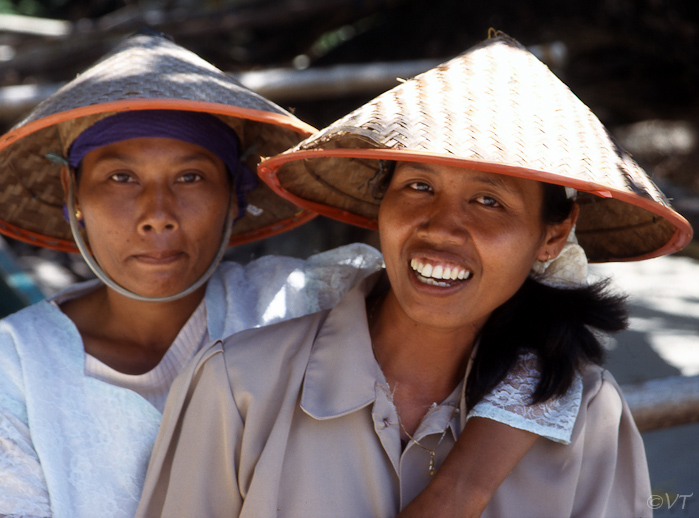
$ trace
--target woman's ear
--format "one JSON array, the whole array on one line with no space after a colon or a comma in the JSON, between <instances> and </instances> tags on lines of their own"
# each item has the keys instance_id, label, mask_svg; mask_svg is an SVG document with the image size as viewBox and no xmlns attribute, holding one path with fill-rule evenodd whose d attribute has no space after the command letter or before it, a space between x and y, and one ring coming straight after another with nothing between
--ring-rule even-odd
<instances>
[{"instance_id":1,"label":"woman's ear","mask_svg":"<svg viewBox=\"0 0 699 518\"><path fill-rule=\"evenodd\" d=\"M61 173L60 177L62 186L64 191L64 198L65 206L69 206L69 198L71 177L71 173L68 166L66 166L61 169ZM74 205L77 219L81 220L82 216L79 204L77 190L77 185L74 185ZM73 176L73 182L75 179Z\"/></svg>"},{"instance_id":2,"label":"woman's ear","mask_svg":"<svg viewBox=\"0 0 699 518\"><path fill-rule=\"evenodd\" d=\"M566 243L569 235L576 223L579 213L579 207L577 203L574 203L569 216L563 222L554 224L548 224L546 232L546 237L537 257L540 261L545 262L558 256Z\"/></svg>"}]
</instances>

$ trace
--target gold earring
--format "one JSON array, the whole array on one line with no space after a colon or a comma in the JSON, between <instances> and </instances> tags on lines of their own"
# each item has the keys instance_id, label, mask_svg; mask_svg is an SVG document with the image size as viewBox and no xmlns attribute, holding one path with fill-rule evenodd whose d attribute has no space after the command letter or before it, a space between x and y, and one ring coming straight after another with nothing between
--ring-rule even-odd
<instances>
[{"instance_id":1,"label":"gold earring","mask_svg":"<svg viewBox=\"0 0 699 518\"><path fill-rule=\"evenodd\" d=\"M80 209L76 209L75 212L75 217L77 220L81 220L83 216L82 215L82 211L81 213Z\"/></svg>"}]
</instances>

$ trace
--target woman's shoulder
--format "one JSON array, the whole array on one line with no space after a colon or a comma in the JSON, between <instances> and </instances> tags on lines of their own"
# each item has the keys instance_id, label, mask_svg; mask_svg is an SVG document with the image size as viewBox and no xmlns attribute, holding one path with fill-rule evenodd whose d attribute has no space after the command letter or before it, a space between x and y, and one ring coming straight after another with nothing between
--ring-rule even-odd
<instances>
[{"instance_id":1,"label":"woman's shoulder","mask_svg":"<svg viewBox=\"0 0 699 518\"><path fill-rule=\"evenodd\" d=\"M278 278L286 282L289 275L294 273L305 276L316 277L329 280L334 272L365 272L365 275L383 268L383 258L379 251L368 245L361 243L353 243L312 255L305 259L287 256L275 255L266 255L253 260L245 264L228 261L220 263L219 270L222 276L228 281L238 278L238 282L255 283L259 281L266 283ZM305 279L296 279L300 282Z\"/></svg>"},{"instance_id":2,"label":"woman's shoulder","mask_svg":"<svg viewBox=\"0 0 699 518\"><path fill-rule=\"evenodd\" d=\"M61 311L45 299L22 309L3 318L0 322L0 340L5 340L11 337L19 338L25 332L29 332L33 333L51 326L56 321L55 314Z\"/></svg>"},{"instance_id":3,"label":"woman's shoulder","mask_svg":"<svg viewBox=\"0 0 699 518\"><path fill-rule=\"evenodd\" d=\"M45 299L7 316L0 321L0 376L7 377L10 371L27 375L28 369L40 368L56 368L55 362L60 358L80 359L83 351L81 338L73 323L51 299Z\"/></svg>"},{"instance_id":4,"label":"woman's shoulder","mask_svg":"<svg viewBox=\"0 0 699 518\"><path fill-rule=\"evenodd\" d=\"M27 419L25 402L27 381L26 374L29 363L35 365L42 362L50 363L46 355L42 354L41 348L56 336L56 327L51 324L51 315L54 311L60 311L46 301L41 301L18 311L0 320L0 413L8 412L26 423Z\"/></svg>"},{"instance_id":5,"label":"woman's shoulder","mask_svg":"<svg viewBox=\"0 0 699 518\"><path fill-rule=\"evenodd\" d=\"M217 400L234 400L239 413L245 414L250 407L276 408L289 392L293 393L301 385L317 330L321 327L327 312L321 312L258 328L247 329L221 340L217 340L202 348L176 379L170 392L164 414L164 421L182 411L193 392L214 392ZM212 398L206 397L207 402L212 403Z\"/></svg>"},{"instance_id":6,"label":"woman's shoulder","mask_svg":"<svg viewBox=\"0 0 699 518\"><path fill-rule=\"evenodd\" d=\"M57 305L64 295L69 300L79 295L85 287L81 285L79 291L69 291L63 292L52 298L41 301L26 307L0 320L0 340L5 340L12 336L15 340L29 339L40 334L46 339L51 339L53 330L69 330L73 327L73 323L61 310Z\"/></svg>"},{"instance_id":7,"label":"woman's shoulder","mask_svg":"<svg viewBox=\"0 0 699 518\"><path fill-rule=\"evenodd\" d=\"M103 284L96 280L90 280L75 284L64 289L54 295L11 314L0 320L0 329L19 329L26 326L32 327L38 325L39 327L55 325L69 325L69 320L61 311L58 306L62 303L78 298L93 291Z\"/></svg>"},{"instance_id":8,"label":"woman's shoulder","mask_svg":"<svg viewBox=\"0 0 699 518\"><path fill-rule=\"evenodd\" d=\"M583 388L580 413L583 421L587 423L586 427L591 428L597 425L604 427L611 425L618 427L620 422L626 420L633 421L633 417L624 397L622 390L611 372L598 365L588 365L581 372Z\"/></svg>"},{"instance_id":9,"label":"woman's shoulder","mask_svg":"<svg viewBox=\"0 0 699 518\"><path fill-rule=\"evenodd\" d=\"M226 361L237 365L242 361L254 361L259 358L269 362L277 358L283 358L306 346L312 345L317 331L322 325L329 311L329 309L261 327L253 328L241 331L223 339L221 347Z\"/></svg>"},{"instance_id":10,"label":"woman's shoulder","mask_svg":"<svg viewBox=\"0 0 699 518\"><path fill-rule=\"evenodd\" d=\"M580 373L583 385L583 401L587 400L591 400L597 397L604 392L615 393L622 397L621 390L616 380L610 371L601 366L593 364L589 364L581 369Z\"/></svg>"},{"instance_id":11,"label":"woman's shoulder","mask_svg":"<svg viewBox=\"0 0 699 518\"><path fill-rule=\"evenodd\" d=\"M201 353L198 369L204 368L220 377L224 371L234 395L244 394L252 399L261 400L273 396L275 390L282 390L281 386L289 386L292 379L302 379L309 359L315 337L327 316L328 310L261 327L245 330L225 338L207 352Z\"/></svg>"}]
</instances>

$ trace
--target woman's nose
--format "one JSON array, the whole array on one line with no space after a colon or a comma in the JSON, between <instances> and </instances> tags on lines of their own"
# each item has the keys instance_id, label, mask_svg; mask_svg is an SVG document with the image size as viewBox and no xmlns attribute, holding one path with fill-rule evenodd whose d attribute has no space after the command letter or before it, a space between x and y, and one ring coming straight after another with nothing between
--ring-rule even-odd
<instances>
[{"instance_id":1,"label":"woman's nose","mask_svg":"<svg viewBox=\"0 0 699 518\"><path fill-rule=\"evenodd\" d=\"M146 233L159 233L178 229L178 220L176 212L174 196L167 187L157 186L159 187L148 187L141 195L141 210L142 216L139 222L139 231Z\"/></svg>"},{"instance_id":2,"label":"woman's nose","mask_svg":"<svg viewBox=\"0 0 699 518\"><path fill-rule=\"evenodd\" d=\"M436 243L440 243L461 244L469 238L469 233L462 214L463 209L459 203L447 202L437 202L431 208L422 224L420 228L420 232L423 238Z\"/></svg>"}]
</instances>

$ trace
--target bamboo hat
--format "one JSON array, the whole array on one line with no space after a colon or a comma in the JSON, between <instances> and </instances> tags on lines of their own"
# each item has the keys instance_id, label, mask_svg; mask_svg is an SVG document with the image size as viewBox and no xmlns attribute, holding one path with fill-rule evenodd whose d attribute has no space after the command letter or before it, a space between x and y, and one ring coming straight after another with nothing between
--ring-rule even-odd
<instances>
[{"instance_id":1,"label":"bamboo hat","mask_svg":"<svg viewBox=\"0 0 699 518\"><path fill-rule=\"evenodd\" d=\"M22 121L0 138L0 232L14 238L53 249L73 252L77 251L69 226L63 216L64 195L60 180L61 162L55 157L66 157L70 145L81 132L99 120L119 112L130 110L160 109L205 112L217 116L235 130L240 140L241 158L254 170L261 156L273 155L291 147L315 130L275 104L248 89L209 63L160 35L138 34L127 39L94 65L40 104ZM246 197L249 203L245 216L235 222L229 244L242 243L276 234L308 221L316 214L294 205L274 194L262 181Z\"/></svg>"},{"instance_id":2,"label":"bamboo hat","mask_svg":"<svg viewBox=\"0 0 699 518\"><path fill-rule=\"evenodd\" d=\"M504 35L496 35L459 56L388 91L283 154L263 161L257 172L275 191L305 208L350 223L376 229L379 201L372 194L372 185L384 160L437 163L532 179L576 188L580 210L576 234L590 261L634 260L653 257L679 250L691 240L692 230L688 222L671 208L669 202L636 162L616 144L597 117L542 63L516 41Z\"/></svg>"}]
</instances>

